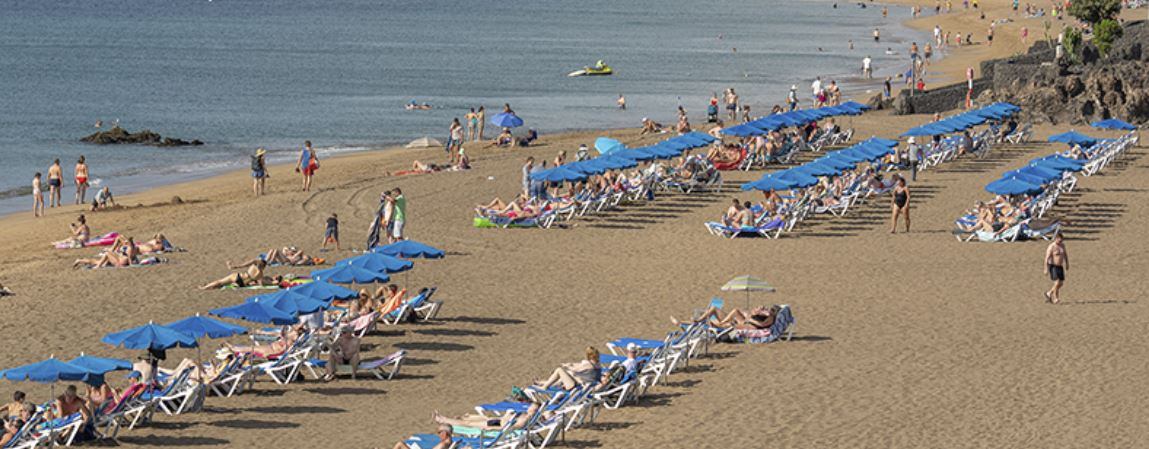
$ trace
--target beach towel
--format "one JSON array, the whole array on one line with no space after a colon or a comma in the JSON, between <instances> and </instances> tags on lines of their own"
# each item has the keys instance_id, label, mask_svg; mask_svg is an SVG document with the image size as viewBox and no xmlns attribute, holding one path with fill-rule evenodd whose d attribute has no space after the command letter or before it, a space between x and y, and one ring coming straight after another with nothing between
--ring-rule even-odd
<instances>
[{"instance_id":1,"label":"beach towel","mask_svg":"<svg viewBox=\"0 0 1149 449\"><path fill-rule=\"evenodd\" d=\"M55 242L52 243L56 249L72 249L84 247L101 246L109 246L114 243L119 234L115 232L111 232L98 237L92 238L81 246L77 246L71 239Z\"/></svg>"},{"instance_id":2,"label":"beach towel","mask_svg":"<svg viewBox=\"0 0 1149 449\"><path fill-rule=\"evenodd\" d=\"M729 339L734 342L753 343L767 343L772 342L781 337L794 322L794 319L788 306L781 307L773 324L767 329L737 329L727 334Z\"/></svg>"},{"instance_id":3,"label":"beach towel","mask_svg":"<svg viewBox=\"0 0 1149 449\"><path fill-rule=\"evenodd\" d=\"M290 280L286 280L279 285L251 285L243 287L238 287L233 284L220 287L220 290L233 290L237 289L248 290L271 290L284 289L313 282L311 279L301 278Z\"/></svg>"}]
</instances>

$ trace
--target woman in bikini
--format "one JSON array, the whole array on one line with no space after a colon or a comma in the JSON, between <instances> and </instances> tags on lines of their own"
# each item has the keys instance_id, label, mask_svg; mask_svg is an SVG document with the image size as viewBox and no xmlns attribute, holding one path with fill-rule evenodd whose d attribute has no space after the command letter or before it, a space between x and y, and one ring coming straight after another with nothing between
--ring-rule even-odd
<instances>
[{"instance_id":1,"label":"woman in bikini","mask_svg":"<svg viewBox=\"0 0 1149 449\"><path fill-rule=\"evenodd\" d=\"M267 266L267 262L261 259L247 267L246 271L234 273L200 287L201 290L215 289L227 286L234 286L238 288L242 288L250 286L277 285L274 279L264 276L264 270Z\"/></svg>"},{"instance_id":2,"label":"woman in bikini","mask_svg":"<svg viewBox=\"0 0 1149 449\"><path fill-rule=\"evenodd\" d=\"M452 432L456 426L471 429L480 429L486 431L498 431L509 422L514 422L509 426L513 430L522 430L538 411L540 407L539 403L533 401L524 413L509 411L498 417L492 417L479 414L469 414L454 418L444 416L436 410L432 415L432 419L435 423L452 427ZM544 419L550 417L550 412L544 412Z\"/></svg>"},{"instance_id":3,"label":"woman in bikini","mask_svg":"<svg viewBox=\"0 0 1149 449\"><path fill-rule=\"evenodd\" d=\"M115 267L125 267L139 263L139 251L136 246L132 237L128 237L118 236L110 249L101 254L99 258L93 259L77 259L74 261L73 268L79 268L86 265L91 268L101 268L110 266Z\"/></svg>"},{"instance_id":4,"label":"woman in bikini","mask_svg":"<svg viewBox=\"0 0 1149 449\"><path fill-rule=\"evenodd\" d=\"M406 293L405 289L400 290L396 284L390 284L386 287L381 287L376 291L375 298L375 303L381 303L378 309L380 317L384 317L398 309L402 306Z\"/></svg>"},{"instance_id":5,"label":"woman in bikini","mask_svg":"<svg viewBox=\"0 0 1149 449\"><path fill-rule=\"evenodd\" d=\"M225 342L222 346L234 354L249 353L261 358L277 357L289 349L302 333L304 325L298 324L297 325L285 327L277 333L277 339L267 344L261 344L257 341L254 345L248 346L235 346Z\"/></svg>"},{"instance_id":6,"label":"woman in bikini","mask_svg":"<svg viewBox=\"0 0 1149 449\"><path fill-rule=\"evenodd\" d=\"M760 307L753 309L748 313L736 308L730 311L725 317L718 308L711 306L703 315L691 322L695 324L706 322L710 325L717 328L750 329L764 329L772 326L779 306L767 307ZM691 324L671 317L672 322L676 325Z\"/></svg>"},{"instance_id":7,"label":"woman in bikini","mask_svg":"<svg viewBox=\"0 0 1149 449\"><path fill-rule=\"evenodd\" d=\"M86 191L89 186L89 180L88 167L85 161L85 157L81 154L75 167L75 181L76 185L75 204L81 204L85 203Z\"/></svg>"},{"instance_id":8,"label":"woman in bikini","mask_svg":"<svg viewBox=\"0 0 1149 449\"><path fill-rule=\"evenodd\" d=\"M891 233L896 233L897 224L899 216L903 216L905 221L905 232L910 232L910 223L909 206L908 202L910 198L910 191L904 179L899 177L894 188L891 193L892 197L892 216Z\"/></svg>"}]
</instances>

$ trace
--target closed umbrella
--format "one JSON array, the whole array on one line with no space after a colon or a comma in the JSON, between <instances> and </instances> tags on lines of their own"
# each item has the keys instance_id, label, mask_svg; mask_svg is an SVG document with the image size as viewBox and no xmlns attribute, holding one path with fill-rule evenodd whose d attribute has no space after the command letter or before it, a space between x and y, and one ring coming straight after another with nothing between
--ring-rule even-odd
<instances>
[{"instance_id":1,"label":"closed umbrella","mask_svg":"<svg viewBox=\"0 0 1149 449\"><path fill-rule=\"evenodd\" d=\"M436 139L429 137L423 137L414 140L405 145L405 148L442 148L443 144Z\"/></svg>"},{"instance_id":2,"label":"closed umbrella","mask_svg":"<svg viewBox=\"0 0 1149 449\"><path fill-rule=\"evenodd\" d=\"M523 125L524 121L516 115L512 113L500 113L491 117L490 121L493 125L506 128L515 128Z\"/></svg>"}]
</instances>

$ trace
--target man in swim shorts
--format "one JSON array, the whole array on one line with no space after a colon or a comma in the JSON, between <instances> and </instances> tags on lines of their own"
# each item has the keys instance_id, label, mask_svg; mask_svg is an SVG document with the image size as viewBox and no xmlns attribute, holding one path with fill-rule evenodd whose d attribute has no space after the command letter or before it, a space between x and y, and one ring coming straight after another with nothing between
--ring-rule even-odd
<instances>
[{"instance_id":1,"label":"man in swim shorts","mask_svg":"<svg viewBox=\"0 0 1149 449\"><path fill-rule=\"evenodd\" d=\"M1056 304L1060 302L1060 292L1065 280L1065 273L1069 266L1067 250L1063 242L1063 236L1060 232L1055 235L1053 240L1047 248L1044 260L1045 272L1053 282L1051 289L1044 294L1047 303Z\"/></svg>"}]
</instances>

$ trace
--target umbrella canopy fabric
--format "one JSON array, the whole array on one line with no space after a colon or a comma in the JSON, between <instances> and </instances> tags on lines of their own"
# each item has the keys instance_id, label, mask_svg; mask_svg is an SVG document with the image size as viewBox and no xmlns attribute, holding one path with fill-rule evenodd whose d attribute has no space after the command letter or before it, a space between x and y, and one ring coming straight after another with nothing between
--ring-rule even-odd
<instances>
[{"instance_id":1,"label":"umbrella canopy fabric","mask_svg":"<svg viewBox=\"0 0 1149 449\"><path fill-rule=\"evenodd\" d=\"M811 162L791 169L798 171L814 176L832 176L842 174L842 169L837 168L829 165L820 163L816 161Z\"/></svg>"},{"instance_id":2,"label":"umbrella canopy fabric","mask_svg":"<svg viewBox=\"0 0 1149 449\"><path fill-rule=\"evenodd\" d=\"M523 125L524 121L516 115L512 113L500 113L491 117L490 121L493 125L506 128L515 128Z\"/></svg>"},{"instance_id":3,"label":"umbrella canopy fabric","mask_svg":"<svg viewBox=\"0 0 1149 449\"><path fill-rule=\"evenodd\" d=\"M103 383L103 376L79 366L52 358L40 362L0 371L0 377L12 381L31 381L41 383L53 383L61 381L81 381L93 385L99 385Z\"/></svg>"},{"instance_id":4,"label":"umbrella canopy fabric","mask_svg":"<svg viewBox=\"0 0 1149 449\"><path fill-rule=\"evenodd\" d=\"M999 179L989 184L985 188L988 192L999 195L1006 195L1037 194L1044 190L1039 185L1035 185L1013 177Z\"/></svg>"},{"instance_id":5,"label":"umbrella canopy fabric","mask_svg":"<svg viewBox=\"0 0 1149 449\"><path fill-rule=\"evenodd\" d=\"M378 253L397 257L408 258L441 258L445 256L444 251L416 241L410 240L403 240L398 242L375 248L371 251Z\"/></svg>"},{"instance_id":6,"label":"umbrella canopy fabric","mask_svg":"<svg viewBox=\"0 0 1149 449\"><path fill-rule=\"evenodd\" d=\"M337 283L361 283L388 282L391 278L385 273L379 272L348 265L342 265L327 269L311 271L310 278L318 280Z\"/></svg>"},{"instance_id":7,"label":"umbrella canopy fabric","mask_svg":"<svg viewBox=\"0 0 1149 449\"><path fill-rule=\"evenodd\" d=\"M746 124L738 125L722 129L718 132L727 135L742 137L763 135L769 132L757 127Z\"/></svg>"},{"instance_id":8,"label":"umbrella canopy fabric","mask_svg":"<svg viewBox=\"0 0 1149 449\"><path fill-rule=\"evenodd\" d=\"M247 328L196 314L196 315L177 321L166 324L166 327L192 336L197 339L206 338L223 338L246 333Z\"/></svg>"},{"instance_id":9,"label":"umbrella canopy fabric","mask_svg":"<svg viewBox=\"0 0 1149 449\"><path fill-rule=\"evenodd\" d=\"M350 265L376 272L391 273L401 272L413 268L413 262L382 254L374 253L366 253L362 255L338 261L335 265Z\"/></svg>"},{"instance_id":10,"label":"umbrella canopy fabric","mask_svg":"<svg viewBox=\"0 0 1149 449\"><path fill-rule=\"evenodd\" d=\"M239 319L254 322L271 324L276 325L289 325L297 323L296 317L281 310L262 302L246 302L235 306L213 309L209 313L213 315L228 318Z\"/></svg>"},{"instance_id":11,"label":"umbrella canopy fabric","mask_svg":"<svg viewBox=\"0 0 1149 449\"><path fill-rule=\"evenodd\" d=\"M1096 128L1103 129L1128 130L1133 130L1137 129L1136 126L1121 120L1112 118L1091 123L1091 126Z\"/></svg>"},{"instance_id":12,"label":"umbrella canopy fabric","mask_svg":"<svg viewBox=\"0 0 1149 449\"><path fill-rule=\"evenodd\" d=\"M622 150L626 148L625 144L613 138L599 137L594 141L594 147L599 153L604 155L616 151Z\"/></svg>"},{"instance_id":13,"label":"umbrella canopy fabric","mask_svg":"<svg viewBox=\"0 0 1149 449\"><path fill-rule=\"evenodd\" d=\"M640 147L638 148L632 148L619 151L611 154L611 156L629 159L637 161L647 161L659 158L659 156L653 151L649 149L652 147Z\"/></svg>"},{"instance_id":14,"label":"umbrella canopy fabric","mask_svg":"<svg viewBox=\"0 0 1149 449\"><path fill-rule=\"evenodd\" d=\"M630 168L637 166L637 162L627 158L619 157L612 154L595 158L598 164L611 170Z\"/></svg>"},{"instance_id":15,"label":"umbrella canopy fabric","mask_svg":"<svg viewBox=\"0 0 1149 449\"><path fill-rule=\"evenodd\" d=\"M933 123L928 124L915 127L901 134L901 136L930 136L942 134L949 132L937 126Z\"/></svg>"},{"instance_id":16,"label":"umbrella canopy fabric","mask_svg":"<svg viewBox=\"0 0 1149 449\"><path fill-rule=\"evenodd\" d=\"M740 188L744 191L754 190L767 191L773 191L788 190L794 188L794 181L776 176L773 174L768 174L755 181L743 184Z\"/></svg>"},{"instance_id":17,"label":"umbrella canopy fabric","mask_svg":"<svg viewBox=\"0 0 1149 449\"><path fill-rule=\"evenodd\" d=\"M193 348L197 346L196 339L192 336L170 328L152 323L142 326L108 334L100 340L107 344L128 349L143 350L166 350L174 347Z\"/></svg>"},{"instance_id":18,"label":"umbrella canopy fabric","mask_svg":"<svg viewBox=\"0 0 1149 449\"><path fill-rule=\"evenodd\" d=\"M744 275L733 278L721 287L721 291L741 291L752 292L757 291L774 292L775 288L771 286L766 282L760 279L747 275Z\"/></svg>"},{"instance_id":19,"label":"umbrella canopy fabric","mask_svg":"<svg viewBox=\"0 0 1149 449\"><path fill-rule=\"evenodd\" d=\"M867 154L855 147L851 147L846 149L828 152L828 157L832 157L849 162L856 163L865 162L871 160L871 156Z\"/></svg>"},{"instance_id":20,"label":"umbrella canopy fabric","mask_svg":"<svg viewBox=\"0 0 1149 449\"><path fill-rule=\"evenodd\" d=\"M108 372L120 370L132 370L132 362L128 360L111 358L105 358L82 354L78 357L66 362L97 374L105 374Z\"/></svg>"},{"instance_id":21,"label":"umbrella canopy fabric","mask_svg":"<svg viewBox=\"0 0 1149 449\"><path fill-rule=\"evenodd\" d=\"M1071 131L1050 136L1048 140L1050 142L1059 142L1071 145L1078 145L1091 146L1099 139L1086 135L1071 130Z\"/></svg>"},{"instance_id":22,"label":"umbrella canopy fabric","mask_svg":"<svg viewBox=\"0 0 1149 449\"><path fill-rule=\"evenodd\" d=\"M1014 178L1035 185L1042 185L1046 184L1051 180L1040 176L1037 176L1026 173L1019 170L1013 170L1002 173L1002 178Z\"/></svg>"},{"instance_id":23,"label":"umbrella canopy fabric","mask_svg":"<svg viewBox=\"0 0 1149 449\"><path fill-rule=\"evenodd\" d=\"M834 156L824 156L811 162L815 162L842 170L847 170L855 167L856 163Z\"/></svg>"},{"instance_id":24,"label":"umbrella canopy fabric","mask_svg":"<svg viewBox=\"0 0 1149 449\"><path fill-rule=\"evenodd\" d=\"M707 144L713 143L718 140L718 139L708 134L696 131L692 131L692 132L685 134L684 137L690 137L701 141Z\"/></svg>"},{"instance_id":25,"label":"umbrella canopy fabric","mask_svg":"<svg viewBox=\"0 0 1149 449\"><path fill-rule=\"evenodd\" d=\"M1019 172L1049 180L1053 180L1062 178L1064 170L1054 168L1042 165L1034 165L1030 164L1017 170Z\"/></svg>"},{"instance_id":26,"label":"umbrella canopy fabric","mask_svg":"<svg viewBox=\"0 0 1149 449\"><path fill-rule=\"evenodd\" d=\"M839 105L845 107L859 111L866 111L872 108L864 104L854 101L850 101Z\"/></svg>"},{"instance_id":27,"label":"umbrella canopy fabric","mask_svg":"<svg viewBox=\"0 0 1149 449\"><path fill-rule=\"evenodd\" d=\"M414 140L405 145L405 148L441 148L445 145L436 139L429 137L423 137Z\"/></svg>"},{"instance_id":28,"label":"umbrella canopy fabric","mask_svg":"<svg viewBox=\"0 0 1149 449\"><path fill-rule=\"evenodd\" d=\"M313 299L302 295L291 293L285 290L277 294L264 297L256 296L250 297L245 301L263 303L280 310L288 314L297 316L314 313L320 310L324 310L330 307L329 303Z\"/></svg>"},{"instance_id":29,"label":"umbrella canopy fabric","mask_svg":"<svg viewBox=\"0 0 1149 449\"><path fill-rule=\"evenodd\" d=\"M1038 165L1061 170L1075 171L1080 171L1084 168L1084 163L1077 160L1058 155L1055 154L1032 160L1033 165Z\"/></svg>"},{"instance_id":30,"label":"umbrella canopy fabric","mask_svg":"<svg viewBox=\"0 0 1149 449\"><path fill-rule=\"evenodd\" d=\"M784 179L791 181L793 187L802 188L812 186L819 183L819 181L816 177L803 173L790 170L782 170L784 171L775 172L776 175Z\"/></svg>"},{"instance_id":31,"label":"umbrella canopy fabric","mask_svg":"<svg viewBox=\"0 0 1149 449\"><path fill-rule=\"evenodd\" d=\"M777 116L768 116L747 123L747 125L753 126L768 131L775 131L783 128L787 126L779 120L775 118Z\"/></svg>"},{"instance_id":32,"label":"umbrella canopy fabric","mask_svg":"<svg viewBox=\"0 0 1149 449\"><path fill-rule=\"evenodd\" d=\"M899 142L895 140L876 137L871 137L862 142L872 144L881 145L892 148L898 146Z\"/></svg>"},{"instance_id":33,"label":"umbrella canopy fabric","mask_svg":"<svg viewBox=\"0 0 1149 449\"><path fill-rule=\"evenodd\" d=\"M530 179L540 181L555 182L578 181L584 180L588 177L586 174L578 171L569 169L564 166L559 166L554 168L544 170L530 174Z\"/></svg>"},{"instance_id":34,"label":"umbrella canopy fabric","mask_svg":"<svg viewBox=\"0 0 1149 449\"><path fill-rule=\"evenodd\" d=\"M706 146L712 143L716 140L711 136L696 132L692 132L670 139L671 140L678 140L690 144L694 147L701 147ZM708 137L709 139L702 137L704 136Z\"/></svg>"},{"instance_id":35,"label":"umbrella canopy fabric","mask_svg":"<svg viewBox=\"0 0 1149 449\"><path fill-rule=\"evenodd\" d=\"M326 282L322 281L313 282L294 286L288 289L295 293L305 295L317 300L323 301L342 300L357 298L359 294L353 290Z\"/></svg>"}]
</instances>

